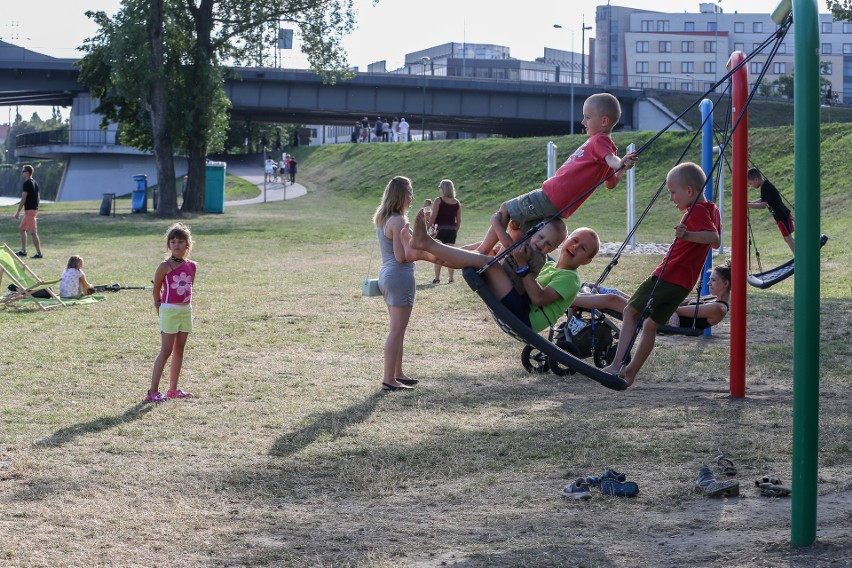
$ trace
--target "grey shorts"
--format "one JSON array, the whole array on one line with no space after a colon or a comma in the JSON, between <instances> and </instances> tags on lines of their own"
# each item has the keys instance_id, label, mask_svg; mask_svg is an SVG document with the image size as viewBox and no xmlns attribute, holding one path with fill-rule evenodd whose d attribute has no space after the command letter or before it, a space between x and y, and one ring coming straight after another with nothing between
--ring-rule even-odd
<instances>
[{"instance_id":1,"label":"grey shorts","mask_svg":"<svg viewBox=\"0 0 852 568\"><path fill-rule=\"evenodd\" d=\"M540 188L519 196L506 202L506 206L511 220L519 223L524 232L538 223L546 219L556 216L559 212Z\"/></svg>"}]
</instances>

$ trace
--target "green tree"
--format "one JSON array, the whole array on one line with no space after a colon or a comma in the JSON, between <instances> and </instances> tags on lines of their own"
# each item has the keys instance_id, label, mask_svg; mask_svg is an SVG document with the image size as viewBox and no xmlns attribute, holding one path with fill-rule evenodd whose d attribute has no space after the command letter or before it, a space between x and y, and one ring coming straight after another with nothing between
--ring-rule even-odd
<instances>
[{"instance_id":1,"label":"green tree","mask_svg":"<svg viewBox=\"0 0 852 568\"><path fill-rule=\"evenodd\" d=\"M827 0L827 7L832 13L835 21L852 21L852 0Z\"/></svg>"},{"instance_id":2,"label":"green tree","mask_svg":"<svg viewBox=\"0 0 852 568\"><path fill-rule=\"evenodd\" d=\"M340 44L344 35L350 32L354 24L352 0L285 0L273 3L250 0L123 0L121 10L110 18L104 12L88 13L99 26L98 35L85 41L80 78L101 102L97 109L108 121L119 122L122 143L154 152L158 162L171 162L171 177L159 180L161 190L158 214L169 216L177 214L172 145L175 150L187 155L189 164L189 188L182 209L186 211L202 211L204 206L205 162L208 153L224 149L228 102L223 87L229 64L236 65L263 61L264 46L273 46L280 22L288 22L300 28L303 49L313 70L332 82L348 74L346 56ZM158 165L158 175L168 175L169 167Z\"/></svg>"}]
</instances>

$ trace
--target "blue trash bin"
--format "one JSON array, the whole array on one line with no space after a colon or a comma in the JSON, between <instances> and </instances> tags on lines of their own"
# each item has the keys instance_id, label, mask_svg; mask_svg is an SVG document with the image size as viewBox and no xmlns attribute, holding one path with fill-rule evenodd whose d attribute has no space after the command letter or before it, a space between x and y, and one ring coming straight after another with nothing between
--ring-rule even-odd
<instances>
[{"instance_id":1,"label":"blue trash bin","mask_svg":"<svg viewBox=\"0 0 852 568\"><path fill-rule=\"evenodd\" d=\"M132 193L132 202L131 207L132 213L147 213L147 176L143 174L133 175L133 179L136 183L136 187Z\"/></svg>"}]
</instances>

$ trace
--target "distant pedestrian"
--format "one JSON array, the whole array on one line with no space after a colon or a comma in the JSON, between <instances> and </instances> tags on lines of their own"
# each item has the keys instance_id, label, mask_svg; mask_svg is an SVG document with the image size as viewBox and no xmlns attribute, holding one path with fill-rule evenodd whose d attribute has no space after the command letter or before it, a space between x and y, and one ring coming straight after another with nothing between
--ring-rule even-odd
<instances>
[{"instance_id":1,"label":"distant pedestrian","mask_svg":"<svg viewBox=\"0 0 852 568\"><path fill-rule=\"evenodd\" d=\"M288 155L289 159L289 167L288 167L290 182L291 184L295 184L295 180L297 171L297 165L298 163L294 156Z\"/></svg>"},{"instance_id":2,"label":"distant pedestrian","mask_svg":"<svg viewBox=\"0 0 852 568\"><path fill-rule=\"evenodd\" d=\"M409 140L408 135L409 137L409 125L404 117L400 119L399 128L399 132L400 138L403 142L407 142Z\"/></svg>"},{"instance_id":3,"label":"distant pedestrian","mask_svg":"<svg viewBox=\"0 0 852 568\"><path fill-rule=\"evenodd\" d=\"M395 116L391 124L391 128L392 142L399 142L399 118Z\"/></svg>"},{"instance_id":4,"label":"distant pedestrian","mask_svg":"<svg viewBox=\"0 0 852 568\"><path fill-rule=\"evenodd\" d=\"M369 142L370 136L370 131L369 120L367 116L364 116L361 120L361 136L362 142Z\"/></svg>"},{"instance_id":5,"label":"distant pedestrian","mask_svg":"<svg viewBox=\"0 0 852 568\"><path fill-rule=\"evenodd\" d=\"M14 218L19 220L22 207L24 211L24 217L20 224L19 229L21 237L21 249L16 253L20 257L27 257L27 231L31 236L37 253L31 257L38 259L43 258L40 246L40 240L37 230L37 221L38 211L40 204L39 184L33 179L34 168L28 164L23 166L22 171L24 178L21 200Z\"/></svg>"},{"instance_id":6,"label":"distant pedestrian","mask_svg":"<svg viewBox=\"0 0 852 568\"><path fill-rule=\"evenodd\" d=\"M390 126L386 118L383 122L383 141L385 142L389 142Z\"/></svg>"},{"instance_id":7,"label":"distant pedestrian","mask_svg":"<svg viewBox=\"0 0 852 568\"><path fill-rule=\"evenodd\" d=\"M380 143L383 139L383 121L381 117L377 117L375 124L375 132L376 140Z\"/></svg>"},{"instance_id":8,"label":"distant pedestrian","mask_svg":"<svg viewBox=\"0 0 852 568\"><path fill-rule=\"evenodd\" d=\"M265 161L264 166L264 183L271 181L274 176L276 164L271 155L269 155Z\"/></svg>"},{"instance_id":9,"label":"distant pedestrian","mask_svg":"<svg viewBox=\"0 0 852 568\"><path fill-rule=\"evenodd\" d=\"M282 182L286 187L287 177L288 172L287 169L286 154L282 154L281 159L278 164L278 169Z\"/></svg>"},{"instance_id":10,"label":"distant pedestrian","mask_svg":"<svg viewBox=\"0 0 852 568\"><path fill-rule=\"evenodd\" d=\"M360 139L361 133L361 126L359 121L356 121L352 131L351 138L351 143L358 143Z\"/></svg>"}]
</instances>

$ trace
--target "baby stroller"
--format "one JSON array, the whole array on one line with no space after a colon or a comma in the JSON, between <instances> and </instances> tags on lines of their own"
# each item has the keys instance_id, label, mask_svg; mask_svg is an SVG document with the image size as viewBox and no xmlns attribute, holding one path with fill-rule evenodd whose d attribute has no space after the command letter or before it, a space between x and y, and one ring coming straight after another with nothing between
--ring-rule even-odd
<instances>
[{"instance_id":1,"label":"baby stroller","mask_svg":"<svg viewBox=\"0 0 852 568\"><path fill-rule=\"evenodd\" d=\"M578 359L592 357L596 367L603 368L613 362L621 329L602 311L571 307L566 313L567 320L550 327L548 340ZM572 375L575 371L549 358L538 350L527 344L521 354L522 365L528 373L544 373L551 371L558 376Z\"/></svg>"}]
</instances>

